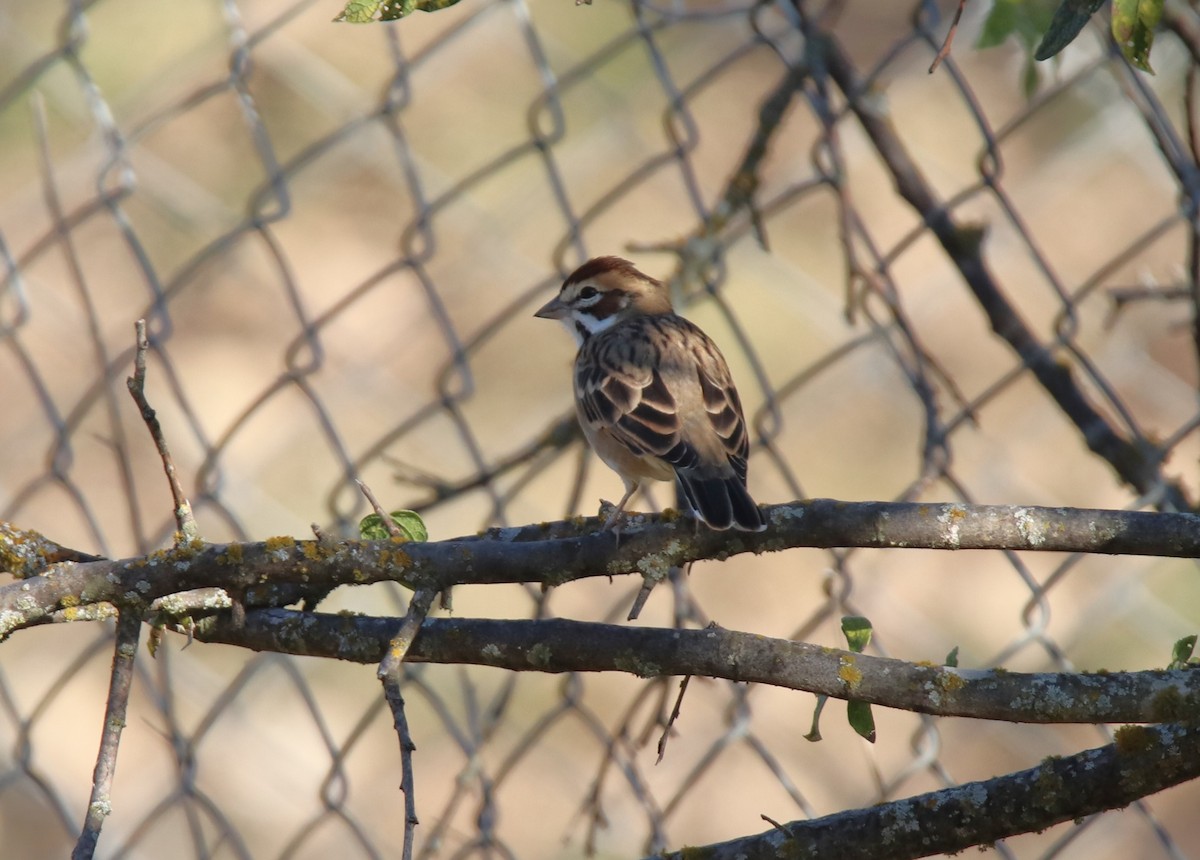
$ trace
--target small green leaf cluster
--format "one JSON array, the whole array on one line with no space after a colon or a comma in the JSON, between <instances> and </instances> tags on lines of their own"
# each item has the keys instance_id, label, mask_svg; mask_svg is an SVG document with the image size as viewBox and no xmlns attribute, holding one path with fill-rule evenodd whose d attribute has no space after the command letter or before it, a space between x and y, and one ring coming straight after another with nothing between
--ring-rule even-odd
<instances>
[{"instance_id":1,"label":"small green leaf cluster","mask_svg":"<svg viewBox=\"0 0 1200 860\"><path fill-rule=\"evenodd\" d=\"M428 531L420 515L410 510L398 510L390 513L390 517L393 523L407 540L421 542L428 540ZM359 524L359 533L361 538L365 540L387 540L392 536L381 517L377 514L370 514L362 519Z\"/></svg>"},{"instance_id":2,"label":"small green leaf cluster","mask_svg":"<svg viewBox=\"0 0 1200 860\"><path fill-rule=\"evenodd\" d=\"M876 741L876 730L870 703L849 698L847 702L847 720L856 733L872 743ZM863 653L870 641L872 634L872 626L870 620L860 616L843 616L841 625L849 650L856 654ZM814 742L822 740L819 725L820 716L829 697L822 694L818 699L814 712L810 731L804 736L806 740ZM842 666L841 674L842 680L852 688L861 678L861 673L851 662Z\"/></svg>"},{"instance_id":3,"label":"small green leaf cluster","mask_svg":"<svg viewBox=\"0 0 1200 860\"><path fill-rule=\"evenodd\" d=\"M1011 36L1020 40L1026 52L1026 61L1022 76L1022 87L1028 97L1035 93L1040 81L1040 73L1035 61L1043 61L1056 56L1077 37L1091 18L1105 4L1105 0L995 0L977 41L977 47L984 48L1002 44ZM1161 20L1165 0L1112 0L1111 31L1116 44L1128 61L1138 69L1153 73L1149 60L1155 29Z\"/></svg>"}]
</instances>

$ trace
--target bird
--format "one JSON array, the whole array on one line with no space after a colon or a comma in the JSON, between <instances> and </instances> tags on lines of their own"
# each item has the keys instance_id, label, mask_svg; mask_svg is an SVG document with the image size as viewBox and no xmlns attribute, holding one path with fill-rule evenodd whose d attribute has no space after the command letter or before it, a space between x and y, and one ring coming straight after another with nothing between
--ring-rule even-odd
<instances>
[{"instance_id":1,"label":"bird","mask_svg":"<svg viewBox=\"0 0 1200 860\"><path fill-rule=\"evenodd\" d=\"M767 521L747 489L748 436L740 399L726 361L715 344L698 326L675 313L667 287L619 256L600 256L587 261L565 279L558 294L534 313L537 318L560 320L576 338L578 349L574 364L573 387L578 418L591 448L623 481L626 492L604 524L604 530L613 529L631 497L647 480L676 481L695 517L715 530L762 531Z\"/></svg>"}]
</instances>

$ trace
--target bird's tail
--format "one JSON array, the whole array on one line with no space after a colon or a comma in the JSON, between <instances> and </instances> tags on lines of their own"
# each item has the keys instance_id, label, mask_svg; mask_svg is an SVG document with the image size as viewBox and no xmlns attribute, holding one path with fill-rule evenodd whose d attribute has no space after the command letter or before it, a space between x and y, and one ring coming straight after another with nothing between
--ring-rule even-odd
<instances>
[{"instance_id":1,"label":"bird's tail","mask_svg":"<svg viewBox=\"0 0 1200 860\"><path fill-rule=\"evenodd\" d=\"M679 475L679 485L686 500L696 516L713 529L722 530L731 528L756 532L766 529L766 522L762 512L750 495L745 485L737 476L705 478Z\"/></svg>"}]
</instances>

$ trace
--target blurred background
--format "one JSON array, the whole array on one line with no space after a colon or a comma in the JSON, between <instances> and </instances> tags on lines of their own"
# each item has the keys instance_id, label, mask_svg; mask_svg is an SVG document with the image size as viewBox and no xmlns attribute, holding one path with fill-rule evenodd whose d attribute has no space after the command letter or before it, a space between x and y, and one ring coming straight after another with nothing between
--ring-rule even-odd
<instances>
[{"instance_id":1,"label":"blurred background","mask_svg":"<svg viewBox=\"0 0 1200 860\"><path fill-rule=\"evenodd\" d=\"M334 25L338 2L97 0L83 3L0 3L0 517L82 550L122 558L169 543L174 520L161 466L127 391L136 318L147 318L153 342L147 386L208 541L311 535L310 523L347 535L367 509L352 481L363 477L387 507L419 509L434 539L595 511L622 488L575 433L568 376L574 348L561 327L531 316L575 266L592 255L618 253L672 284L678 303L726 352L754 428L749 485L760 503L815 497L1152 509L1165 484L1131 488L1096 454L989 322L833 85L818 74L791 88L788 72L808 60L793 6L767 3L474 0L392 24ZM975 46L992 4L969 4L948 61L929 74L955 3L850 1L801 7L836 38L928 184L961 225L976 227L1002 294L1116 430L1162 460L1161 475L1197 497L1197 348L1188 298L1197 188L1189 139L1199 17L1171 4L1146 76L1109 52L1105 13L1030 85L1027 50L1016 36L986 51ZM512 676L484 668L410 666L405 691L414 742L418 857L628 857L764 831L765 821L813 817L1012 771L1108 742L1106 729L931 719L877 708L878 742L861 741L830 702L820 743L808 743L813 696L695 679L662 764L653 750L677 684L612 676ZM398 746L373 668L194 644L169 634L155 660L142 651L100 855L106 857L398 857L403 831ZM875 625L874 653L939 663L957 646L960 666L1033 671L1161 668L1175 640L1200 628L1197 572L1189 560L971 553L803 550L699 565L652 595L638 624L707 624L841 647L840 616L864 613ZM0 647L0 843L9 857L65 856L85 814L108 681L111 626L77 624L22 631ZM1002 857L1200 857L1199 787L1186 784L1129 809L995 846ZM519 586L456 589L456 617L623 619L640 582L578 581L546 595ZM400 615L404 594L378 587L336 592L322 608ZM755 212L726 206L756 176ZM648 511L674 503L665 487L632 505ZM770 146L737 180L756 138Z\"/></svg>"}]
</instances>

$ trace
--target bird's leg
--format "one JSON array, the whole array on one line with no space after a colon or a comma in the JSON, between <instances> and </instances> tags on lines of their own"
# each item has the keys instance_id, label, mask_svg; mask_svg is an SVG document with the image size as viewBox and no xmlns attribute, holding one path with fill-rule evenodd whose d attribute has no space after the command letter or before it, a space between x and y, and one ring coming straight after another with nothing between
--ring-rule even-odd
<instances>
[{"instance_id":1,"label":"bird's leg","mask_svg":"<svg viewBox=\"0 0 1200 860\"><path fill-rule=\"evenodd\" d=\"M607 531L612 530L617 524L622 516L624 507L628 501L638 489L638 483L632 481L624 480L626 491L602 527L602 531ZM619 542L619 529L617 529L617 536Z\"/></svg>"}]
</instances>

